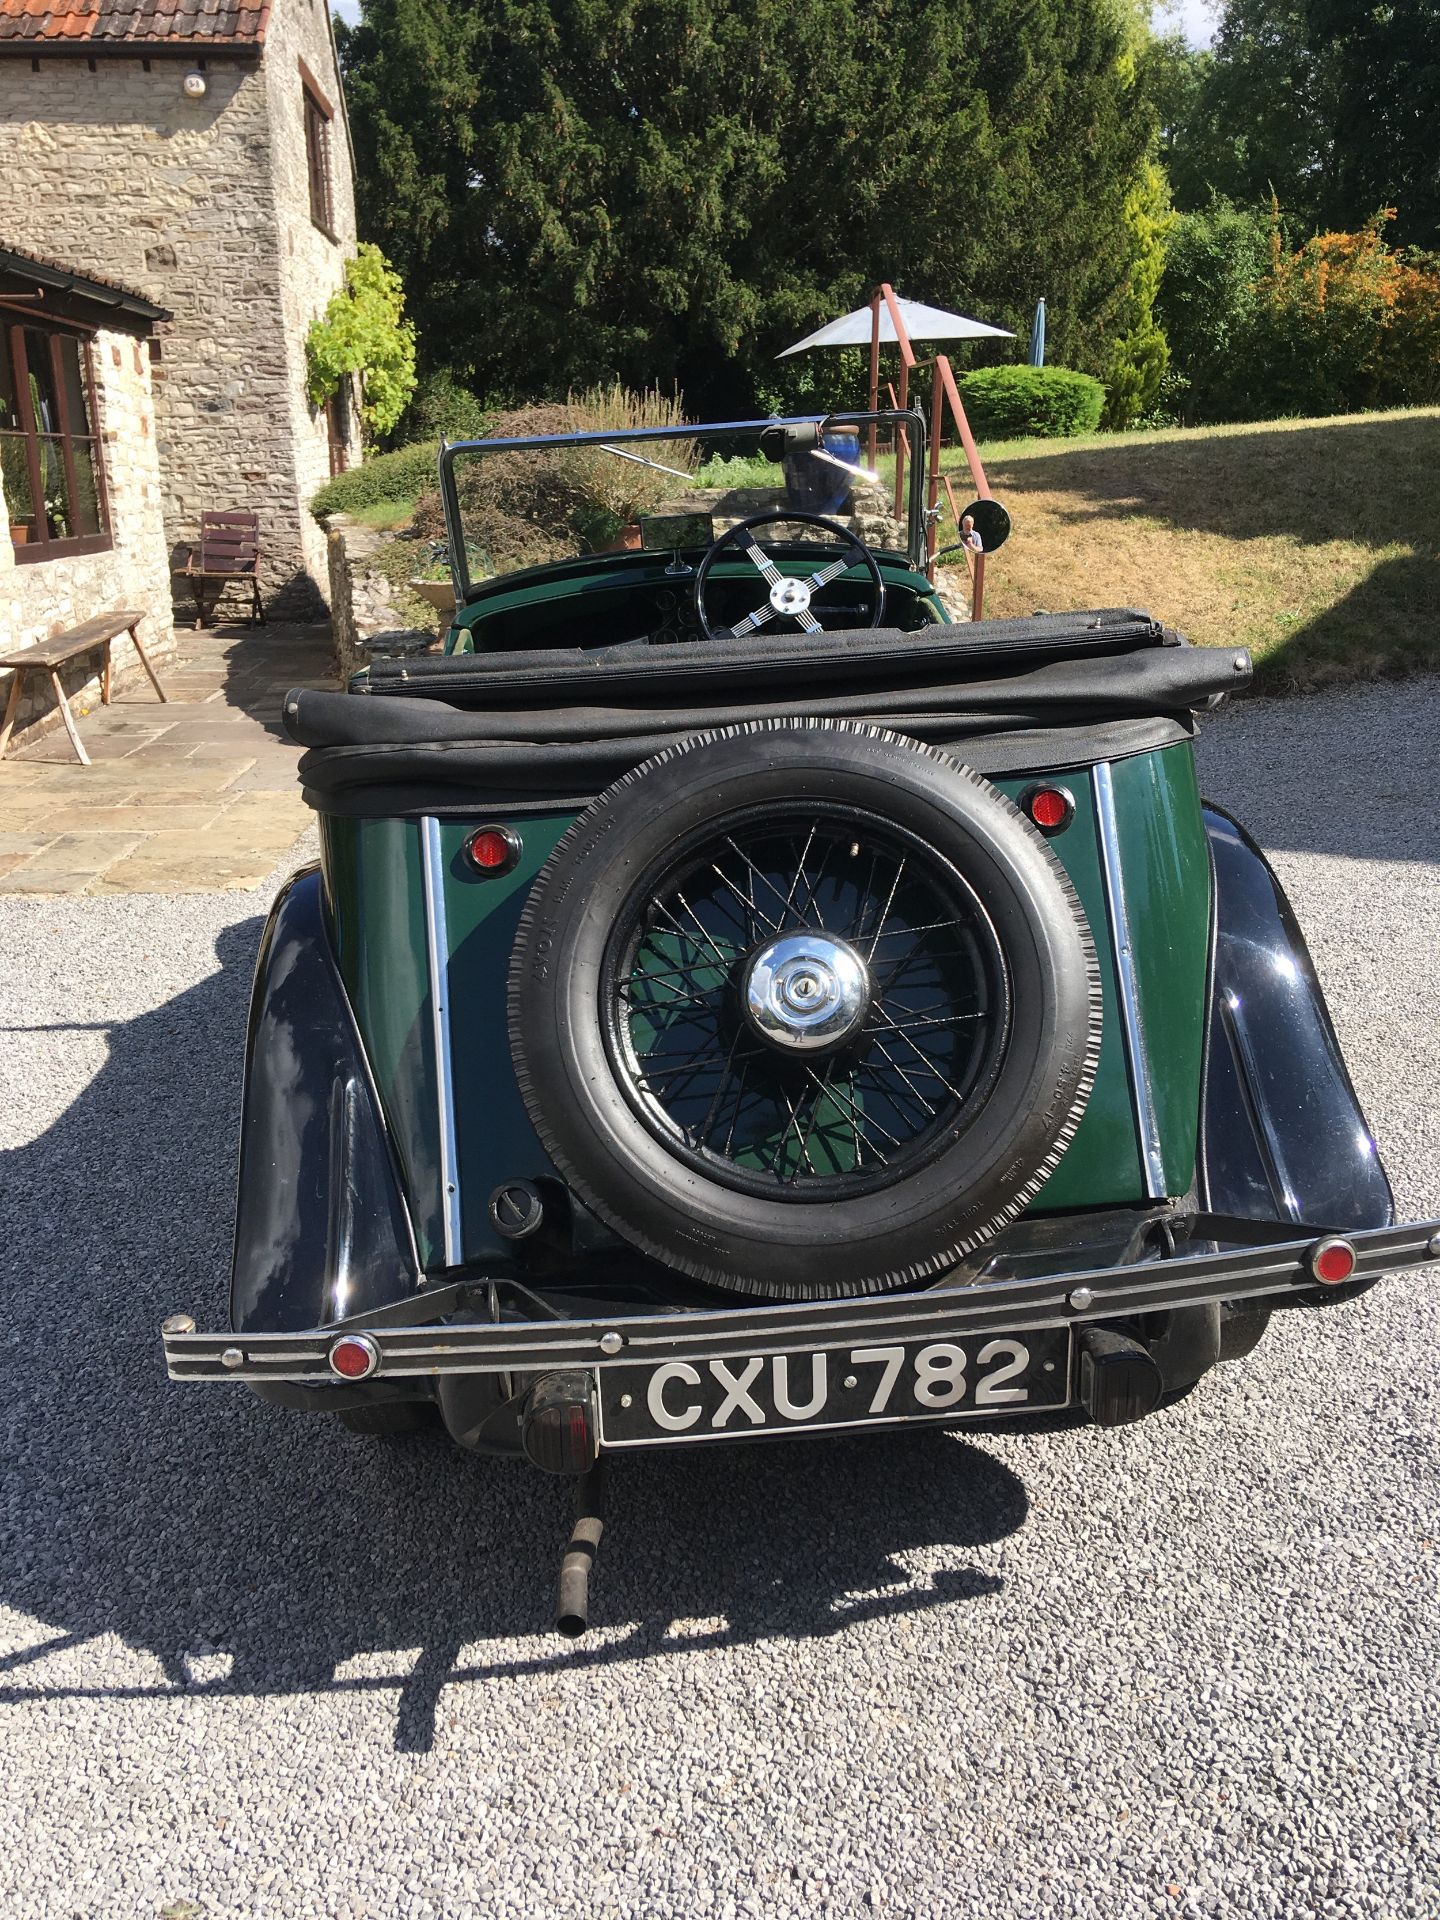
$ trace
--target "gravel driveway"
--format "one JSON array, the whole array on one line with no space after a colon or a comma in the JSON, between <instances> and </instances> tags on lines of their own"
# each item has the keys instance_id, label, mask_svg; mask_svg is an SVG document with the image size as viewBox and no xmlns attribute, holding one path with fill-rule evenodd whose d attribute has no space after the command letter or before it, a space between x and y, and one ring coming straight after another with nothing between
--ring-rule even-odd
<instances>
[{"instance_id":1,"label":"gravel driveway","mask_svg":"<svg viewBox=\"0 0 1440 1920\"><path fill-rule=\"evenodd\" d=\"M225 1916L912 1915L1428 1915L1440 1913L1437 1275L1394 1280L1357 1305L1282 1317L1255 1355L1135 1430L974 1441L938 1434L621 1461L594 1590L599 1629L577 1650L546 1631L566 1508L562 1489L530 1471L463 1458L436 1438L389 1446L263 1409L239 1390L167 1387L155 1335L166 1310L221 1316L244 1009L262 896L0 901L0 1111L5 1293L0 1325L0 1780L0 1908L7 1920ZM1207 790L1237 810L1275 855L1312 943L1405 1214L1440 1214L1440 825L1440 682L1416 683L1226 713L1202 745Z\"/></svg>"}]
</instances>

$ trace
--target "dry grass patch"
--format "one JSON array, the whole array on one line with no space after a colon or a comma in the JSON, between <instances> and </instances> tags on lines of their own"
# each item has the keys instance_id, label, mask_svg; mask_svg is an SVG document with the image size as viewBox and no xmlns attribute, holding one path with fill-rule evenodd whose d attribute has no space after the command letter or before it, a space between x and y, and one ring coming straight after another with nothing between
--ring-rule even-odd
<instances>
[{"instance_id":1,"label":"dry grass patch","mask_svg":"<svg viewBox=\"0 0 1440 1920\"><path fill-rule=\"evenodd\" d=\"M1199 644L1251 647L1260 683L1273 690L1411 672L1440 666L1440 408L1369 415L984 449L990 482L1014 513L1015 533L990 570L986 611L994 616L1109 605L1143 606Z\"/></svg>"}]
</instances>

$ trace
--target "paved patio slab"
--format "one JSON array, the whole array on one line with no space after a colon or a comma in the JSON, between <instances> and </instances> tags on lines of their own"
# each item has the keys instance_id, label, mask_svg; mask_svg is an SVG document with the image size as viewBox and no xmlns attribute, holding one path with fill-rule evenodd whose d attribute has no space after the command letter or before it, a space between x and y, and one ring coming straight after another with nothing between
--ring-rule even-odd
<instances>
[{"instance_id":1,"label":"paved patio slab","mask_svg":"<svg viewBox=\"0 0 1440 1920\"><path fill-rule=\"evenodd\" d=\"M172 893L257 887L312 820L296 784L297 749L280 730L283 696L293 686L334 686L329 627L273 625L258 629L236 626L178 636L183 657L161 673L169 702L158 704L141 676L128 679L110 707L82 710L81 733L94 764L87 769L75 760L63 730L52 732L0 762L0 892L33 894Z\"/></svg>"}]
</instances>

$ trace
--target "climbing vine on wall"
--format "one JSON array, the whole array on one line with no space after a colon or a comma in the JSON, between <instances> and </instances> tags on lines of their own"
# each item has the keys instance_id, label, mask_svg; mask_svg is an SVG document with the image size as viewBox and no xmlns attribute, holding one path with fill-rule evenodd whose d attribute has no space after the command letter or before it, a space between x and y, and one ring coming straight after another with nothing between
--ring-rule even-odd
<instances>
[{"instance_id":1,"label":"climbing vine on wall","mask_svg":"<svg viewBox=\"0 0 1440 1920\"><path fill-rule=\"evenodd\" d=\"M360 381L362 421L367 439L384 435L399 420L416 386L415 329L404 317L404 294L400 278L377 246L362 242L355 257L346 263L344 287L330 299L323 316L313 321L306 337L307 395L314 406L326 405L349 375Z\"/></svg>"}]
</instances>

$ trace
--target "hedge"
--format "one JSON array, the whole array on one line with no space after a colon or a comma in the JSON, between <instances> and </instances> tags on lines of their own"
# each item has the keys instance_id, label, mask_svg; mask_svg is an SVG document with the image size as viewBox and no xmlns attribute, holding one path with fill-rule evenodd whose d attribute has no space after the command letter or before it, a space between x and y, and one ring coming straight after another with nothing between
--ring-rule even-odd
<instances>
[{"instance_id":1,"label":"hedge","mask_svg":"<svg viewBox=\"0 0 1440 1920\"><path fill-rule=\"evenodd\" d=\"M1094 433L1098 428L1105 401L1105 387L1094 377L1061 368L1012 365L974 370L960 377L959 385L965 409L978 438L991 440L1029 437L1062 438Z\"/></svg>"},{"instance_id":2,"label":"hedge","mask_svg":"<svg viewBox=\"0 0 1440 1920\"><path fill-rule=\"evenodd\" d=\"M317 491L311 502L311 512L318 517L331 512L349 512L385 501L418 499L422 492L437 485L438 441L423 441L364 460L363 464L331 479Z\"/></svg>"}]
</instances>

